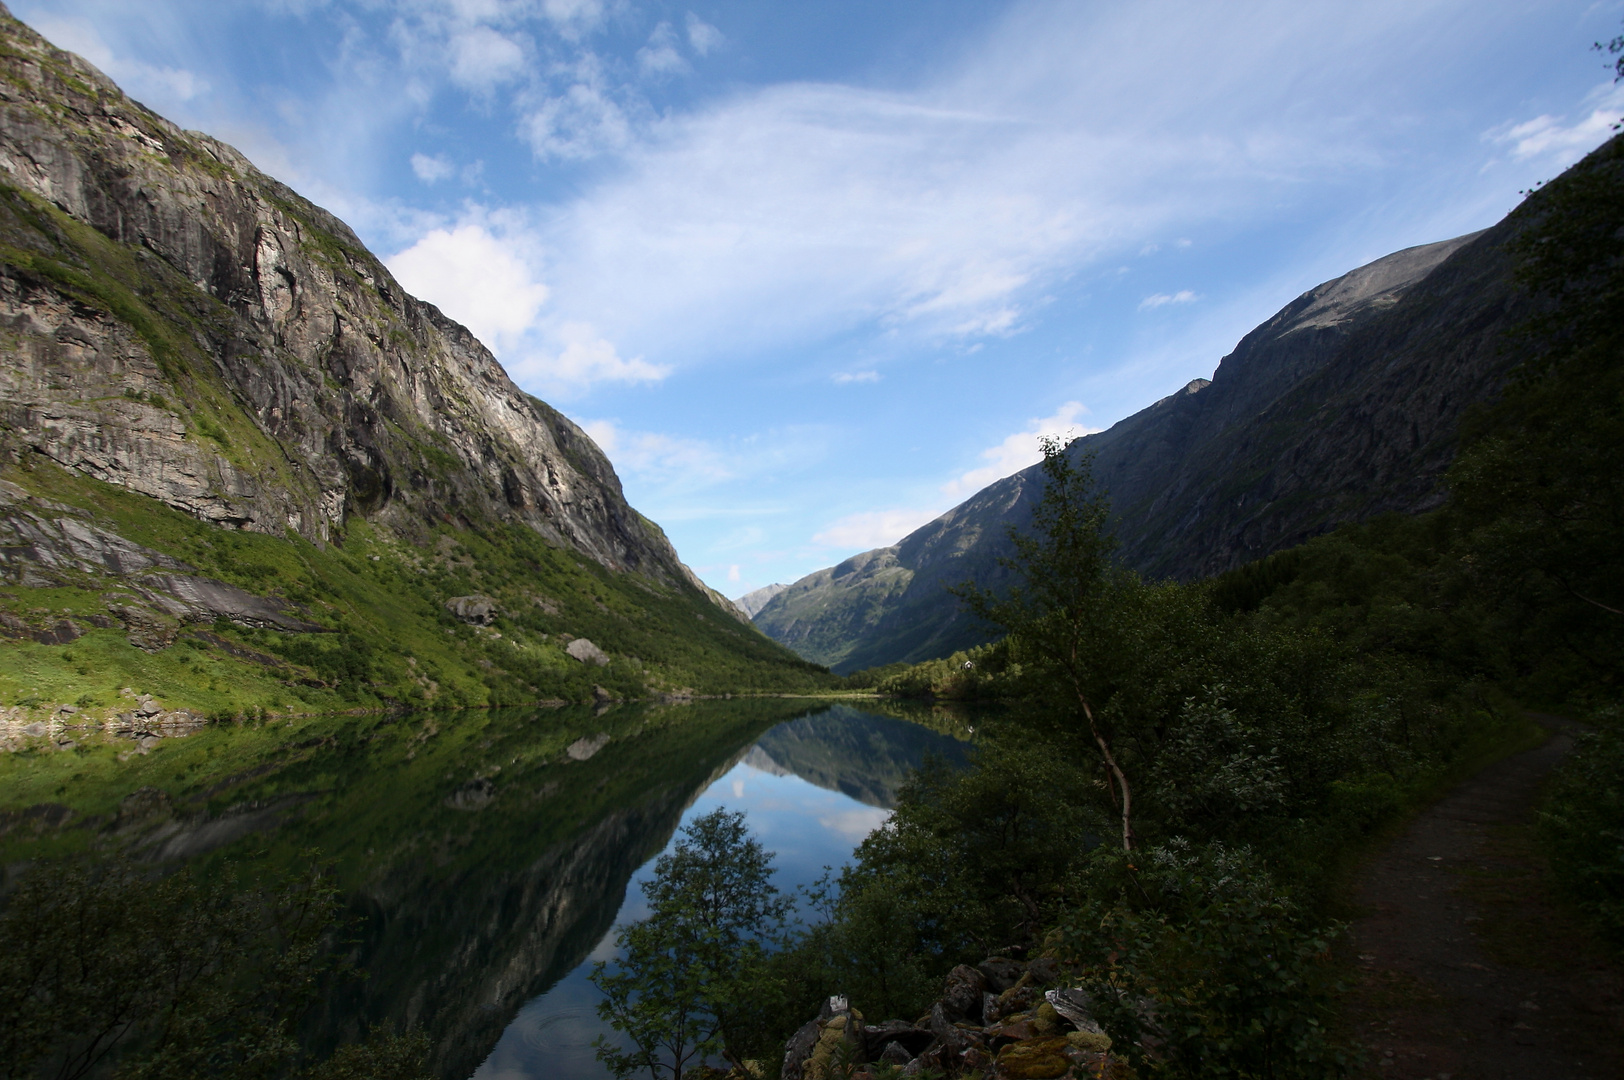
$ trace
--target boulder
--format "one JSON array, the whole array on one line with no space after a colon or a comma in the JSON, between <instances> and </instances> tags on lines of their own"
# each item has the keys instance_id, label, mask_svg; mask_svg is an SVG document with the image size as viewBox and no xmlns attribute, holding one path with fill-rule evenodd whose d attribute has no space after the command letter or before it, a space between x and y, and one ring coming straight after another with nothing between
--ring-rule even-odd
<instances>
[{"instance_id":1,"label":"boulder","mask_svg":"<svg viewBox=\"0 0 1624 1080\"><path fill-rule=\"evenodd\" d=\"M575 659L583 663L588 663L604 666L609 663L609 656L587 638L577 638L568 643L565 649L566 653Z\"/></svg>"},{"instance_id":2,"label":"boulder","mask_svg":"<svg viewBox=\"0 0 1624 1080\"><path fill-rule=\"evenodd\" d=\"M978 1020L982 1013L982 996L987 987L985 976L976 968L961 964L953 968L946 979L941 999L954 1019Z\"/></svg>"},{"instance_id":3,"label":"boulder","mask_svg":"<svg viewBox=\"0 0 1624 1080\"><path fill-rule=\"evenodd\" d=\"M1010 1080L1051 1080L1065 1075L1072 1065L1065 1052L1071 1046L1065 1037L1056 1037L1026 1040L1010 1044L1001 1050L996 1059L1000 1077Z\"/></svg>"},{"instance_id":4,"label":"boulder","mask_svg":"<svg viewBox=\"0 0 1624 1080\"><path fill-rule=\"evenodd\" d=\"M499 612L496 600L488 596L476 594L451 598L445 605L446 610L456 618L463 622L474 625L488 625L494 622Z\"/></svg>"},{"instance_id":5,"label":"boulder","mask_svg":"<svg viewBox=\"0 0 1624 1080\"><path fill-rule=\"evenodd\" d=\"M1015 985L1027 968L1018 961L1001 957L987 958L977 965L977 969L987 981L989 990L996 995Z\"/></svg>"}]
</instances>

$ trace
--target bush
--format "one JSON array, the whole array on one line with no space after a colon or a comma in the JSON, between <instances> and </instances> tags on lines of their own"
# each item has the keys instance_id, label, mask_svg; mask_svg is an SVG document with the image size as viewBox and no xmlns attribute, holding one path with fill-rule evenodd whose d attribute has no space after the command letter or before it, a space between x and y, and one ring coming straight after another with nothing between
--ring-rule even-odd
<instances>
[{"instance_id":1,"label":"bush","mask_svg":"<svg viewBox=\"0 0 1624 1080\"><path fill-rule=\"evenodd\" d=\"M1603 932L1617 945L1624 946L1624 736L1616 727L1581 736L1577 748L1558 770L1538 822L1550 849L1553 871L1561 887L1598 921Z\"/></svg>"}]
</instances>

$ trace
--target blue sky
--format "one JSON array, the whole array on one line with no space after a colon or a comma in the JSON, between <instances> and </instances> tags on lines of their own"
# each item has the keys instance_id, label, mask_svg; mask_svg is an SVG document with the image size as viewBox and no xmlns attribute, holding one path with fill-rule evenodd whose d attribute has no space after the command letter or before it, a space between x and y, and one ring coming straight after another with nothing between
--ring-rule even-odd
<instances>
[{"instance_id":1,"label":"blue sky","mask_svg":"<svg viewBox=\"0 0 1624 1080\"><path fill-rule=\"evenodd\" d=\"M13 0L12 11L60 45L83 54L157 112L235 144L261 167L348 220L409 289L474 328L521 384L583 424L612 457L632 503L666 528L686 562L728 595L799 576L900 536L993 480L1035 460L1037 433L1101 429L1212 369L1239 337L1303 290L1388 252L1492 225L1531 187L1604 140L1624 101L1591 43L1617 33L1624 0L1405 0L1142 3L792 0L687 4L601 0Z\"/></svg>"}]
</instances>

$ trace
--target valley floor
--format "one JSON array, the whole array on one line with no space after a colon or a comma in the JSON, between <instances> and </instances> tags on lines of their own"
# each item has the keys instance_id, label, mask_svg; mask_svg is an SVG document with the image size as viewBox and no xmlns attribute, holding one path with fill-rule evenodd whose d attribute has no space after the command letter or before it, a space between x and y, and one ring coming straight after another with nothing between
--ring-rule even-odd
<instances>
[{"instance_id":1,"label":"valley floor","mask_svg":"<svg viewBox=\"0 0 1624 1080\"><path fill-rule=\"evenodd\" d=\"M1486 767L1416 818L1402 835L1363 869L1353 896L1360 912L1350 933L1356 975L1349 1019L1370 1056L1368 1075L1394 1080L1538 1077L1560 1080L1624 1076L1624 969L1552 893L1551 873L1533 838L1534 811L1543 781L1573 745L1568 733L1558 731L1542 745Z\"/></svg>"}]
</instances>

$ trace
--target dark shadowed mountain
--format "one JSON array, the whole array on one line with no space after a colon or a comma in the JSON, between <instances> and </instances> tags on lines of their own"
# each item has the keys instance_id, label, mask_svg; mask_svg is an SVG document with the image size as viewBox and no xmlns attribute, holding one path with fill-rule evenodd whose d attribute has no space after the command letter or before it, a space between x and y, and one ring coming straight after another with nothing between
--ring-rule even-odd
<instances>
[{"instance_id":1,"label":"dark shadowed mountain","mask_svg":"<svg viewBox=\"0 0 1624 1080\"><path fill-rule=\"evenodd\" d=\"M1219 365L1210 381L1199 379L1109 429L1075 441L1068 452L1093 455L1094 475L1112 500L1121 557L1150 577L1190 580L1223 571L1355 520L1388 511L1415 513L1438 506L1462 411L1494 394L1511 362L1505 334L1525 313L1501 245L1517 224L1515 215L1490 230L1398 252L1308 291L1247 335ZM844 673L890 662L928 659L985 641L989 632L962 613L946 587L969 580L995 588L1004 577L997 560L1009 552L1007 530L1025 526L1042 481L1035 465L988 487L892 546L873 550L797 581L755 615L756 626L801 654Z\"/></svg>"}]
</instances>

